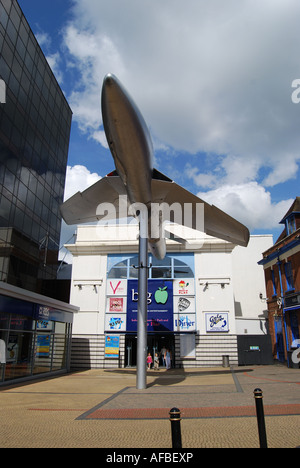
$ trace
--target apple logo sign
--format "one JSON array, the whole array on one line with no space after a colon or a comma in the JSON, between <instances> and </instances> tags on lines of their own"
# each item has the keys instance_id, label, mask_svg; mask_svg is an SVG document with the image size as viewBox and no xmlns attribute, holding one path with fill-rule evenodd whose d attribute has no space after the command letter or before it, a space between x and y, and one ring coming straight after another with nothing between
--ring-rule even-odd
<instances>
[{"instance_id":1,"label":"apple logo sign","mask_svg":"<svg viewBox=\"0 0 300 468\"><path fill-rule=\"evenodd\" d=\"M157 291L155 293L155 300L157 304L161 303L162 304L166 304L168 297L167 286L163 288L161 288L159 287Z\"/></svg>"}]
</instances>

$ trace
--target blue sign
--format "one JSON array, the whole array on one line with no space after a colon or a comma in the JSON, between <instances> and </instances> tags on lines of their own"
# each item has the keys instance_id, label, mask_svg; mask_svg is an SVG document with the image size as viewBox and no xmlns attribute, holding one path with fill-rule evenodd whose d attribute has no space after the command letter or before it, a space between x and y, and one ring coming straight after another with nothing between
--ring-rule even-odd
<instances>
[{"instance_id":1,"label":"blue sign","mask_svg":"<svg viewBox=\"0 0 300 468\"><path fill-rule=\"evenodd\" d=\"M148 280L147 305L147 332L164 332L173 331L173 282L170 280ZM138 308L138 280L128 280L127 303L127 331L137 332L137 324L138 316L137 312Z\"/></svg>"}]
</instances>

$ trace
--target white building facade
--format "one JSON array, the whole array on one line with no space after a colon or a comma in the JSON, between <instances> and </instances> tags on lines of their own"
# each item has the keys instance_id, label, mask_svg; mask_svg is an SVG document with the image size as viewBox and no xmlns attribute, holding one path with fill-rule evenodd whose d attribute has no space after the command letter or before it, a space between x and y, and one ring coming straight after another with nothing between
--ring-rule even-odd
<instances>
[{"instance_id":1,"label":"white building facade","mask_svg":"<svg viewBox=\"0 0 300 468\"><path fill-rule=\"evenodd\" d=\"M191 237L183 244L167 239L167 254L164 260L159 261L149 255L148 306L148 350L153 356L165 348L171 349L173 367L209 367L222 365L225 356L229 356L230 365L238 365L238 335L244 334L257 335L267 334L265 304L260 297L265 297L265 285L263 271L257 264L262 252L272 245L272 236L251 236L248 248L239 247L222 240L204 235L201 239ZM137 336L138 266L138 226L134 224L112 226L108 225L78 226L76 243L66 246L73 256L73 261L70 302L80 308L74 317L73 328L71 368L95 368L134 367L136 363Z\"/></svg>"}]
</instances>

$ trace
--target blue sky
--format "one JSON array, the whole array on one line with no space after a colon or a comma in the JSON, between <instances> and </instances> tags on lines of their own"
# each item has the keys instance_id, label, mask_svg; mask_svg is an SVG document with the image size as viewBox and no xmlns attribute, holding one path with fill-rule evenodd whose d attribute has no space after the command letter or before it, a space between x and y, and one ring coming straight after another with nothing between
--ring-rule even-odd
<instances>
[{"instance_id":1,"label":"blue sky","mask_svg":"<svg viewBox=\"0 0 300 468\"><path fill-rule=\"evenodd\" d=\"M300 4L298 0L201 0L163 0L19 0L20 5L48 60L73 110L73 120L69 154L66 190L66 197L89 186L114 168L113 160L107 148L102 126L100 96L103 77L110 71L118 76L133 97L143 114L152 134L155 150L156 167L187 189L239 219L255 234L273 233L275 241L283 228L277 224L299 194L300 130L300 105L292 102L292 81L300 77L299 29ZM66 241L70 233L64 226L62 242Z\"/></svg>"}]
</instances>

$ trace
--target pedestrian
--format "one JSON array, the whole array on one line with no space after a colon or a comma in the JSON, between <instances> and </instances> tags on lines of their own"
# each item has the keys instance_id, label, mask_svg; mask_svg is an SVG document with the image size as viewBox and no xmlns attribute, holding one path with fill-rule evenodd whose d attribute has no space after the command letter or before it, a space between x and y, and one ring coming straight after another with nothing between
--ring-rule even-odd
<instances>
[{"instance_id":1,"label":"pedestrian","mask_svg":"<svg viewBox=\"0 0 300 468\"><path fill-rule=\"evenodd\" d=\"M167 349L165 355L166 367L168 371L171 367L171 354L170 349Z\"/></svg>"},{"instance_id":2,"label":"pedestrian","mask_svg":"<svg viewBox=\"0 0 300 468\"><path fill-rule=\"evenodd\" d=\"M148 369L149 370L151 369L151 365L153 361L152 358L151 353L148 353L147 359L147 363Z\"/></svg>"},{"instance_id":3,"label":"pedestrian","mask_svg":"<svg viewBox=\"0 0 300 468\"><path fill-rule=\"evenodd\" d=\"M166 349L164 346L161 350L161 351L160 355L161 354L163 368L164 367L166 366L165 357Z\"/></svg>"},{"instance_id":4,"label":"pedestrian","mask_svg":"<svg viewBox=\"0 0 300 468\"><path fill-rule=\"evenodd\" d=\"M154 370L159 370L159 358L158 353L155 353L154 362Z\"/></svg>"}]
</instances>

